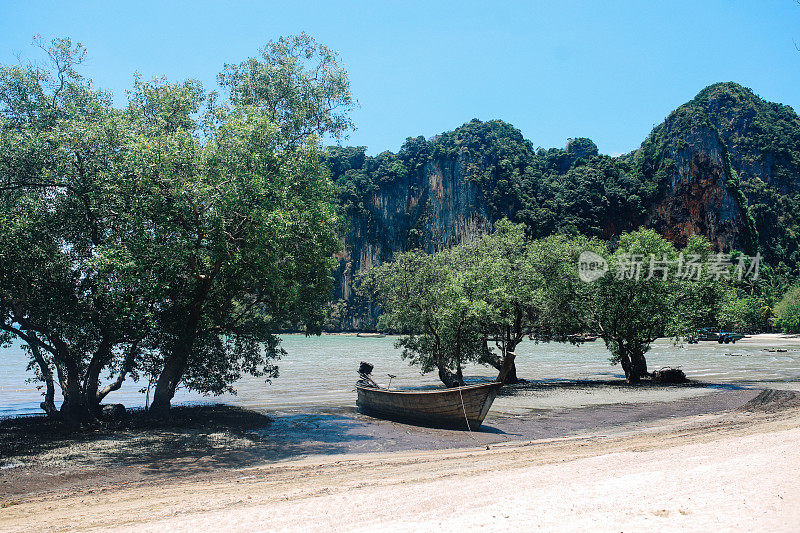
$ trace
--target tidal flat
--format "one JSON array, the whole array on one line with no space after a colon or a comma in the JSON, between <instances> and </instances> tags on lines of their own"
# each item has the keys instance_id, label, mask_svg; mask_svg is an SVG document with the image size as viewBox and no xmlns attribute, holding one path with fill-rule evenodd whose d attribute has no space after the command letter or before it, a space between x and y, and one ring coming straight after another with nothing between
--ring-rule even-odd
<instances>
[{"instance_id":1,"label":"tidal flat","mask_svg":"<svg viewBox=\"0 0 800 533\"><path fill-rule=\"evenodd\" d=\"M170 422L154 422L135 407L117 427L67 434L38 415L8 416L0 422L0 494L4 528L24 530L35 517L25 510L47 503L40 515L51 529L59 529L57 516L79 502L89 502L89 508L73 517L88 528L103 511L107 497L133 513L120 524L132 528L176 507L148 498L169 488L192 495L187 525L201 516L195 499L213 487L224 495L210 506L228 505L236 489L246 484L262 500L268 494L298 506L305 498L347 494L359 472L364 484L420 486L434 472L447 479L446 463L462 476L481 476L490 470L485 456L473 465L464 457L490 453L496 470L510 473L548 457L551 465L597 456L611 465L617 454L638 450L667 450L724 439L759 438L797 438L800 425L800 341L796 336L764 335L746 338L735 345L702 344L682 347L662 338L649 356L652 366L682 366L692 381L678 386L646 383L632 388L607 361L601 344L578 346L525 343L520 351L521 374L528 382L503 388L479 432L427 428L375 419L355 411L351 363L367 357L387 369L405 368L388 339L329 336L314 338L287 336L286 372L274 385L244 381L244 393L232 398L193 399L174 409ZM289 392L293 378L310 376L319 367L328 368L326 378L310 386L322 391L319 399L302 386L296 396ZM436 386L432 379L407 369L398 386ZM153 516L130 510L132 495L160 510ZM292 478L297 483L297 490L279 497L274 491ZM470 380L488 379L490 372L475 366L470 374ZM395 476L379 465L403 463ZM328 474L298 481L304 473L319 471ZM349 481L339 488L337 477L343 468ZM685 456L672 456L677 470L683 468ZM318 522L322 526L336 526L335 522Z\"/></svg>"},{"instance_id":2,"label":"tidal flat","mask_svg":"<svg viewBox=\"0 0 800 533\"><path fill-rule=\"evenodd\" d=\"M149 442L135 442L135 435L109 436L53 446L47 464L9 467L0 474L3 530L27 531L34 527L55 531L98 528L117 531L222 529L240 531L259 529L302 531L311 529L366 530L376 521L395 530L411 531L445 525L451 528L490 526L502 518L504 528L521 527L533 520L544 527L558 528L569 518L572 527L605 530L611 526L627 528L741 528L757 524L783 530L800 519L800 496L794 486L800 470L800 403L795 392L764 391L734 409L727 409L748 396L728 391L698 398L716 398L697 414L666 405L652 406L654 419L626 421L617 416L626 409L591 408L571 420L593 418L586 413L604 414L601 425L571 435L525 440L522 426L532 427L536 421L518 421L515 435L490 430L478 433L448 432L352 418L354 425L365 424L372 439L382 442L382 451L368 451L349 444L341 448L319 438L329 432L321 421L306 420L297 432L318 437L285 456L276 456L275 441L258 435L258 422L243 416L226 428L171 427ZM643 502L619 513L619 500ZM449 443L446 449L424 448L423 442ZM66 470L59 456L82 467ZM693 398L686 403L697 412L699 399ZM364 505L369 507L368 520L360 517ZM571 418L556 415L550 423ZM493 427L510 427L498 419Z\"/></svg>"}]
</instances>

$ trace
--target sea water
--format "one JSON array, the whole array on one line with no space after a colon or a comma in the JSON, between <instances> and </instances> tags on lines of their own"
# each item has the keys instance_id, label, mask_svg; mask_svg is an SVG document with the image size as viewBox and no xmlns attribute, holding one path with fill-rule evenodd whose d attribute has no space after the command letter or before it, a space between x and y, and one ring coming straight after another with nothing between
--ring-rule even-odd
<instances>
[{"instance_id":1,"label":"sea water","mask_svg":"<svg viewBox=\"0 0 800 533\"><path fill-rule=\"evenodd\" d=\"M690 379L707 384L702 387L629 387L613 381L624 379L620 367L609 363L610 355L601 340L576 346L570 344L523 342L517 349L518 376L540 384L522 394L497 398L493 409L513 413L531 409L562 408L623 402L630 403L677 399L712 392L720 388L771 388L800 390L800 343L798 339L753 337L731 344L704 342L694 345L676 345L669 339L658 339L647 354L649 368L681 367ZM237 395L206 396L182 389L177 392L174 403L220 402L268 412L299 412L355 406L354 386L360 360L375 365L373 376L380 385L389 385L392 373L391 388L440 386L435 372L424 375L404 361L395 347L396 337L359 337L348 335L282 335L282 345L288 353L278 362L280 376L267 383L264 378L244 377L235 384ZM0 350L0 417L38 413L42 392L31 380L33 373L27 370L28 357L19 345ZM110 394L104 402L136 407L145 406L147 383L127 381L120 390ZM467 381L489 380L496 375L496 369L468 364L464 369Z\"/></svg>"}]
</instances>

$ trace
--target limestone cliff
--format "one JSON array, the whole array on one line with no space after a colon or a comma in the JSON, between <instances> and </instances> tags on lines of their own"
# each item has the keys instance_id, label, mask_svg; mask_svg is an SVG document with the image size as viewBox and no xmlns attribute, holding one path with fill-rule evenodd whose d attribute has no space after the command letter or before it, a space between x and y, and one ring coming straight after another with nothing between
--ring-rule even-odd
<instances>
[{"instance_id":1,"label":"limestone cliff","mask_svg":"<svg viewBox=\"0 0 800 533\"><path fill-rule=\"evenodd\" d=\"M343 251L339 258L334 296L338 302L334 320L328 327L332 329L357 330L372 329L375 318L375 310L359 299L354 288L359 274L391 258L396 251L421 248L431 253L472 239L481 234L491 231L492 224L485 208L485 201L477 185L468 178L467 169L471 163L464 152L453 157L446 157L427 161L418 172L410 173L391 181L384 181L366 196L365 209L359 216L350 216L343 237Z\"/></svg>"},{"instance_id":2,"label":"limestone cliff","mask_svg":"<svg viewBox=\"0 0 800 533\"><path fill-rule=\"evenodd\" d=\"M728 186L732 178L726 174L726 163L727 151L716 130L705 127L697 127L680 136L680 142L664 154L673 165L662 194L654 200L647 210L644 225L652 228L679 246L684 246L689 236L697 234L706 236L717 250L743 249L744 206L738 205ZM669 135L671 123L664 126Z\"/></svg>"},{"instance_id":3,"label":"limestone cliff","mask_svg":"<svg viewBox=\"0 0 800 533\"><path fill-rule=\"evenodd\" d=\"M672 112L633 153L617 157L601 156L593 142L586 138L570 139L565 149L537 149L512 126L501 121L473 121L432 139L409 138L399 152L367 157L364 148L331 147L328 163L339 190L339 199L348 223L342 237L344 250L340 257L329 329L357 330L374 328L376 310L358 298L354 289L359 274L393 257L394 253L419 247L432 253L491 231L494 221L504 217L525 224L532 238L559 232L576 233L607 239L640 226L652 227L681 247L693 233L706 236L717 250L759 251L772 263L800 264L797 236L800 232L800 119L790 107L765 101L735 83L721 83L705 88L696 98Z\"/></svg>"}]
</instances>

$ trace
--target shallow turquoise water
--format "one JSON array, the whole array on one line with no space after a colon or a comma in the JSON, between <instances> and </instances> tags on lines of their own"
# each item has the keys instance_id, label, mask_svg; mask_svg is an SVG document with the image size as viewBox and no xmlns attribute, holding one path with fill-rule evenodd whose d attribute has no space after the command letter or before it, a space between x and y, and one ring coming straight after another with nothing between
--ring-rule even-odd
<instances>
[{"instance_id":1,"label":"shallow turquoise water","mask_svg":"<svg viewBox=\"0 0 800 533\"><path fill-rule=\"evenodd\" d=\"M651 369L667 366L680 366L692 379L713 384L707 388L678 388L674 387L634 389L622 386L588 387L559 387L558 383L579 380L604 380L622 378L621 368L608 364L609 355L601 341L577 346L556 343L538 344L525 341L518 349L518 373L520 377L554 384L519 396L497 398L494 409L506 412L520 412L528 409L569 407L622 402L640 402L675 399L707 393L723 386L766 387L800 390L800 342L794 338L767 342L762 339L745 339L732 346L707 342L696 345L674 346L670 340L662 339L655 343L647 358ZM423 375L403 361L394 346L395 338L360 338L352 336L326 335L319 337L284 335L282 344L289 354L279 362L280 376L268 384L261 378L246 377L236 384L238 394L234 396L207 397L184 390L178 392L175 402L223 402L266 411L305 411L354 405L355 395L353 387L359 362L365 360L375 364L374 375L379 383L386 385L389 373L399 376L392 381L392 387L412 387L439 384L435 373ZM41 395L34 383L25 383L34 374L26 371L27 358L19 346L0 350L0 416L37 413ZM145 395L138 391L147 384L127 382L121 390L108 396L107 402L122 403L129 407L145 406ZM465 372L468 379L490 378L497 374L493 369L470 365ZM786 349L786 352L768 352L769 349Z\"/></svg>"}]
</instances>

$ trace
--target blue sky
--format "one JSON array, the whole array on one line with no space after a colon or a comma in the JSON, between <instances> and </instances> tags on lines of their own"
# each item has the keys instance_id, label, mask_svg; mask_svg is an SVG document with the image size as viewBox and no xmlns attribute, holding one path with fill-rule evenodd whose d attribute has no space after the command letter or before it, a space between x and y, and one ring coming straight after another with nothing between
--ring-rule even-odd
<instances>
[{"instance_id":1,"label":"blue sky","mask_svg":"<svg viewBox=\"0 0 800 533\"><path fill-rule=\"evenodd\" d=\"M737 81L769 100L781 102L800 110L800 55L793 41L800 43L800 6L792 0L629 1L423 2L299 2L181 2L177 1L95 2L59 2L0 0L0 63L17 63L17 57L37 57L37 50L30 45L32 35L40 33L49 38L66 35L87 45L89 56L84 72L121 102L136 70L148 77L162 74L174 80L193 76L212 88L223 63L244 61L271 39L305 31L339 52L351 76L352 90L361 107L353 114L358 127L345 144L367 145L369 154L398 149L407 136L430 136L452 129L474 117L484 120L499 118L516 125L535 146L564 146L568 137L591 137L603 153L618 154L633 150L670 111L716 81Z\"/></svg>"}]
</instances>

